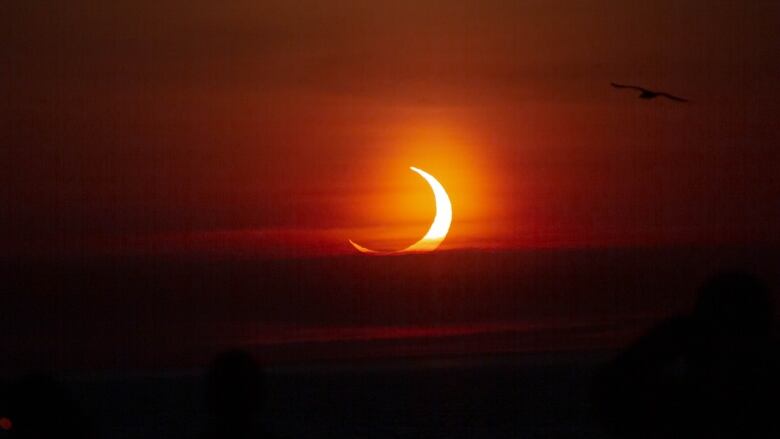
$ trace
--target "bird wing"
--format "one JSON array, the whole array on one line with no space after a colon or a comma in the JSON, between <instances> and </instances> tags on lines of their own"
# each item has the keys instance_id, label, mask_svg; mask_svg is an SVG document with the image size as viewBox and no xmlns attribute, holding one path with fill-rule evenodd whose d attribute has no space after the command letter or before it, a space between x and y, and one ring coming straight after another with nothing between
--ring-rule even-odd
<instances>
[{"instance_id":1,"label":"bird wing","mask_svg":"<svg viewBox=\"0 0 780 439\"><path fill-rule=\"evenodd\" d=\"M625 88L637 90L643 92L645 92L650 91L642 87L631 85L618 84L618 83L611 82L610 85L616 88Z\"/></svg>"},{"instance_id":2,"label":"bird wing","mask_svg":"<svg viewBox=\"0 0 780 439\"><path fill-rule=\"evenodd\" d=\"M683 98L679 97L663 92L657 94L660 96L662 96L675 101L682 102L689 102L688 100Z\"/></svg>"}]
</instances>

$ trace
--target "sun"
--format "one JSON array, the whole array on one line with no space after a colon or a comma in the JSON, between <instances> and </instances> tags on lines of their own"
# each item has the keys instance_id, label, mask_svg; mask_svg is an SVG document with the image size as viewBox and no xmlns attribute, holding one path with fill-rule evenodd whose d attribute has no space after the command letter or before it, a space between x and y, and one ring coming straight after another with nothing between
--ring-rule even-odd
<instances>
[{"instance_id":1,"label":"sun","mask_svg":"<svg viewBox=\"0 0 780 439\"><path fill-rule=\"evenodd\" d=\"M428 173L418 168L411 166L410 170L418 174L425 179L433 191L435 203L436 213L433 221L427 233L419 240L408 247L401 250L389 252L381 252L369 249L356 243L350 239L349 241L355 249L364 254L392 254L415 253L431 252L438 248L448 234L452 220L452 205L449 197L445 189L437 179Z\"/></svg>"}]
</instances>

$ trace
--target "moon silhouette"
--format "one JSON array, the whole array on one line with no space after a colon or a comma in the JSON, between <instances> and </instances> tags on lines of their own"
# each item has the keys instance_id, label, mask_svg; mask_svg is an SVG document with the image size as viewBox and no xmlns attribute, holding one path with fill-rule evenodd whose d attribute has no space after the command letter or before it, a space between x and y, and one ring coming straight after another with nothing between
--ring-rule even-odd
<instances>
[{"instance_id":1,"label":"moon silhouette","mask_svg":"<svg viewBox=\"0 0 780 439\"><path fill-rule=\"evenodd\" d=\"M433 221L427 233L418 241L408 247L401 250L386 252L372 250L356 243L350 239L349 241L353 247L362 253L371 254L397 254L408 253L429 252L435 250L445 238L449 230L452 219L452 208L450 199L444 188L433 176L418 168L410 166L410 170L422 176L430 186L434 194L436 213Z\"/></svg>"}]
</instances>

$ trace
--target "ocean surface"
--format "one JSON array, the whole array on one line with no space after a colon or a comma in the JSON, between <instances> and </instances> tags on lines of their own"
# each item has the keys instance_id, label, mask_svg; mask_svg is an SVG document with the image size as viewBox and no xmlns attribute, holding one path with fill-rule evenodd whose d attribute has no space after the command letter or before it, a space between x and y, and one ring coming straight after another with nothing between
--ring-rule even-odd
<instances>
[{"instance_id":1,"label":"ocean surface","mask_svg":"<svg viewBox=\"0 0 780 439\"><path fill-rule=\"evenodd\" d=\"M4 294L0 308L0 381L32 371L44 371L65 384L101 438L197 438L208 421L203 392L205 368L218 352L239 347L253 353L265 368L269 391L259 421L279 438L436 438L441 437L596 438L605 436L595 418L590 393L594 375L609 358L659 321L692 308L702 281L723 269L744 269L763 277L776 291L780 281L780 251L776 248L676 248L545 250L504 252L448 252L392 258L339 257L274 260L250 258L167 257L83 258L55 260L7 259L0 265L0 279Z\"/></svg>"}]
</instances>

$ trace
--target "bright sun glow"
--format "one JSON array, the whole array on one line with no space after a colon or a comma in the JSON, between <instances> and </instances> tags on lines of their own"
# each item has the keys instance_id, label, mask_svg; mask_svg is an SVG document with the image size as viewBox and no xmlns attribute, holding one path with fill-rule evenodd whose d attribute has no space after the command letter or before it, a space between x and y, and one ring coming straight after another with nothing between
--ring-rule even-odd
<instances>
[{"instance_id":1,"label":"bright sun glow","mask_svg":"<svg viewBox=\"0 0 780 439\"><path fill-rule=\"evenodd\" d=\"M427 181L433 191L435 200L436 212L434 219L428 231L419 241L404 249L393 252L379 252L369 249L358 244L351 240L348 241L359 251L363 253L378 254L393 254L419 252L429 252L434 250L439 246L446 236L449 230L452 220L452 208L450 199L444 188L433 176L418 168L414 167L410 167L411 170L417 173Z\"/></svg>"}]
</instances>

